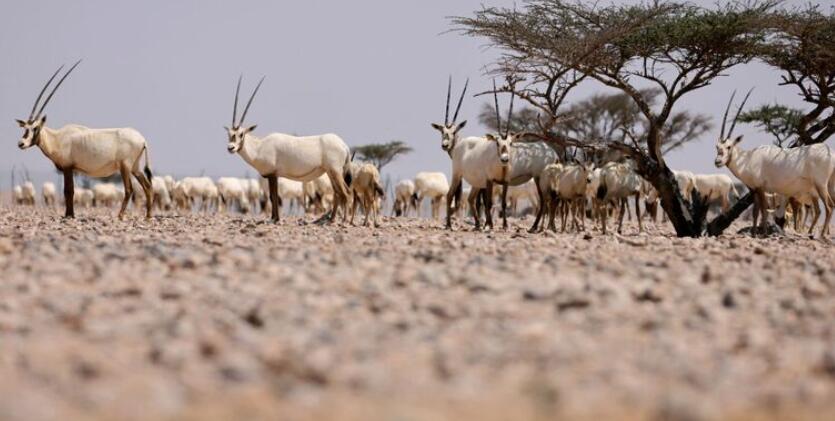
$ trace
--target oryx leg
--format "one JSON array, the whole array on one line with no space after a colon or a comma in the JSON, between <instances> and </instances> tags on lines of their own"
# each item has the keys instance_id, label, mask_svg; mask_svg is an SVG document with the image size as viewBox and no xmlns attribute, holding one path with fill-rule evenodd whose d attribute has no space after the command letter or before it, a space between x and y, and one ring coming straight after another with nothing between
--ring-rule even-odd
<instances>
[{"instance_id":1,"label":"oryx leg","mask_svg":"<svg viewBox=\"0 0 835 421\"><path fill-rule=\"evenodd\" d=\"M467 199L475 224L475 230L481 230L481 224L480 220L481 216L481 201L480 203L481 190L473 187L471 189Z\"/></svg>"},{"instance_id":2,"label":"oryx leg","mask_svg":"<svg viewBox=\"0 0 835 421\"><path fill-rule=\"evenodd\" d=\"M540 177L534 177L534 180L538 198L540 204L537 210L534 222L530 229L527 231L530 233L536 232L538 229L540 221L544 214L544 210L546 201L544 194L540 187Z\"/></svg>"},{"instance_id":3,"label":"oryx leg","mask_svg":"<svg viewBox=\"0 0 835 421\"><path fill-rule=\"evenodd\" d=\"M65 218L74 218L74 181L72 168L63 170L64 180L64 187L65 209Z\"/></svg>"},{"instance_id":4,"label":"oryx leg","mask_svg":"<svg viewBox=\"0 0 835 421\"><path fill-rule=\"evenodd\" d=\"M492 215L493 195L493 190L494 186L492 181L488 181L485 189L483 193L483 199L485 203L485 227L491 230L494 228Z\"/></svg>"},{"instance_id":5,"label":"oryx leg","mask_svg":"<svg viewBox=\"0 0 835 421\"><path fill-rule=\"evenodd\" d=\"M509 187L509 183L507 183L502 186L501 207L502 216L503 224L503 229L506 230L508 229L507 216L507 195Z\"/></svg>"},{"instance_id":6,"label":"oryx leg","mask_svg":"<svg viewBox=\"0 0 835 421\"><path fill-rule=\"evenodd\" d=\"M151 181L147 178L145 174L137 168L133 171L133 175L140 184L142 188L145 195L146 215L146 219L150 219L152 217L152 213L154 198L153 189Z\"/></svg>"},{"instance_id":7,"label":"oryx leg","mask_svg":"<svg viewBox=\"0 0 835 421\"><path fill-rule=\"evenodd\" d=\"M133 191L132 185L130 177L131 176L130 172L126 166L122 165L120 167L120 173L123 181L124 189L125 193L118 216L119 220L123 218L127 207L129 202L130 202Z\"/></svg>"},{"instance_id":8,"label":"oryx leg","mask_svg":"<svg viewBox=\"0 0 835 421\"><path fill-rule=\"evenodd\" d=\"M619 200L620 205L619 208L619 219L617 232L620 234L622 233L622 227L625 213L628 208L628 206L627 199L623 199Z\"/></svg>"},{"instance_id":9,"label":"oryx leg","mask_svg":"<svg viewBox=\"0 0 835 421\"><path fill-rule=\"evenodd\" d=\"M454 212L453 208L456 191L461 188L462 179L460 175L454 174L452 176L452 183L446 197L446 221L445 228L451 230L452 228L452 216ZM470 198L474 197L472 192L478 189L473 188L470 194ZM478 224L478 218L476 215L476 221ZM419 215L419 206L418 209L418 217ZM472 200L470 203L472 208Z\"/></svg>"},{"instance_id":10,"label":"oryx leg","mask_svg":"<svg viewBox=\"0 0 835 421\"><path fill-rule=\"evenodd\" d=\"M643 226L642 222L640 206L641 199L641 195L642 194L638 193L635 196L635 205L636 219L638 223L639 227L639 233L643 233Z\"/></svg>"},{"instance_id":11,"label":"oryx leg","mask_svg":"<svg viewBox=\"0 0 835 421\"><path fill-rule=\"evenodd\" d=\"M268 180L269 197L271 204L271 218L273 222L278 223L280 220L280 200L278 194L278 188L277 176L274 174L264 177Z\"/></svg>"}]
</instances>

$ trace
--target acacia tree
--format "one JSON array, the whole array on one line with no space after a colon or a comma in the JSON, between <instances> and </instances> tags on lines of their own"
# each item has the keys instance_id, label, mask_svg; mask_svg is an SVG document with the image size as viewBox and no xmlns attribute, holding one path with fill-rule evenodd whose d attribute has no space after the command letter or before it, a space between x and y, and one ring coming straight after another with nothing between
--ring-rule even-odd
<instances>
[{"instance_id":1,"label":"acacia tree","mask_svg":"<svg viewBox=\"0 0 835 421\"><path fill-rule=\"evenodd\" d=\"M411 152L413 149L401 141L393 141L386 143L362 145L353 148L353 152L359 155L360 159L371 162L380 170L385 166L392 162L397 156Z\"/></svg>"},{"instance_id":2,"label":"acacia tree","mask_svg":"<svg viewBox=\"0 0 835 421\"><path fill-rule=\"evenodd\" d=\"M559 125L553 128L565 137L590 140L605 143L618 142L622 143L636 139L639 144L646 145L648 123L635 103L628 95L621 93L607 94L597 93L569 106L564 114L566 115ZM663 144L662 153L665 154L697 139L711 129L710 117L702 114L694 114L688 111L681 111L673 114L663 129ZM510 127L516 132L530 132L538 130L538 113L533 108L525 107L513 116ZM479 121L493 132L497 129L495 113L492 105L485 103L480 111ZM616 160L621 155L615 151L601 151L605 154L597 154L597 162L605 162ZM653 105L661 92L657 90L648 90L644 94Z\"/></svg>"},{"instance_id":3,"label":"acacia tree","mask_svg":"<svg viewBox=\"0 0 835 421\"><path fill-rule=\"evenodd\" d=\"M803 114L801 110L789 107L779 104L764 105L752 110L742 113L739 117L740 122L754 124L769 134L774 138L773 144L781 148L787 146L787 141L797 134L797 127Z\"/></svg>"},{"instance_id":4,"label":"acacia tree","mask_svg":"<svg viewBox=\"0 0 835 421\"><path fill-rule=\"evenodd\" d=\"M635 161L638 173L657 189L663 207L679 236L701 236L705 229L706 207L698 203L692 205L684 200L672 173L664 158L664 129L674 115L674 106L687 94L702 88L734 66L756 59L767 34L765 19L776 3L772 1L735 2L712 9L706 9L687 3L659 1L629 6L614 5L602 7L592 4L562 0L529 0L523 9L485 8L476 12L474 17L456 18L453 22L467 35L485 37L495 46L514 55L565 66L608 87L618 89L634 101L647 123L645 145L633 138L631 143L611 143L604 146L621 150ZM660 90L660 99L655 107L647 94L646 86ZM594 146L594 140L579 143ZM553 132L543 134L553 138Z\"/></svg>"}]
</instances>

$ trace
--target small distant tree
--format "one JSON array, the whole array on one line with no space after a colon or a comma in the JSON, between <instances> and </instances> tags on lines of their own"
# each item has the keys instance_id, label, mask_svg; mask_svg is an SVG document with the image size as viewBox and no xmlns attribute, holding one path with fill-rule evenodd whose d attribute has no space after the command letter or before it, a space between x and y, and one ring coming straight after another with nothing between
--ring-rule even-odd
<instances>
[{"instance_id":1,"label":"small distant tree","mask_svg":"<svg viewBox=\"0 0 835 421\"><path fill-rule=\"evenodd\" d=\"M773 105L764 105L752 110L742 113L739 118L739 122L753 124L760 128L772 136L774 145L781 147L788 146L787 142L797 134L797 128L803 115L801 110L774 103Z\"/></svg>"},{"instance_id":2,"label":"small distant tree","mask_svg":"<svg viewBox=\"0 0 835 421\"><path fill-rule=\"evenodd\" d=\"M387 143L362 145L353 148L353 152L357 154L360 159L373 163L379 170L393 161L399 155L410 153L413 149L401 141L392 141Z\"/></svg>"}]
</instances>

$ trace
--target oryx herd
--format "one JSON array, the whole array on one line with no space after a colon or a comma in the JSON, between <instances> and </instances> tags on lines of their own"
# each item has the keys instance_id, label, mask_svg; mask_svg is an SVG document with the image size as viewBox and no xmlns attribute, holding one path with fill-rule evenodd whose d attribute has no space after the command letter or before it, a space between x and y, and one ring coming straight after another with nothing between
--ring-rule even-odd
<instances>
[{"instance_id":1,"label":"oryx herd","mask_svg":"<svg viewBox=\"0 0 835 421\"><path fill-rule=\"evenodd\" d=\"M242 77L237 80L231 126L226 127L228 153L239 155L261 179L192 177L152 176L149 144L139 132L131 128L96 129L72 123L56 130L47 126L44 109L80 61L65 71L44 100L44 95L64 66L53 73L41 90L27 119L16 122L25 131L17 146L23 150L36 145L63 175L65 218L75 217L74 206L111 206L120 203L119 217L123 218L131 200L144 202L146 218L151 218L154 209L212 211L269 212L273 221L280 221L280 210L286 202L292 211L319 214L318 223L331 223L340 215L353 223L358 207L365 213L365 224L379 225L378 215L387 199L378 168L368 163L355 163L349 146L336 134L297 136L275 132L262 136L254 134L257 125L245 126L246 116L265 78L257 82L238 119L238 106ZM444 123L430 125L441 134L441 149L448 154L451 166L451 181L441 172L419 172L413 180L402 180L393 187L391 210L394 217L418 213L424 200L430 201L432 219L439 218L441 206L445 204L445 228L453 229L453 216L470 214L476 231L482 228L482 216L487 228L493 229L493 201L498 196L503 228L508 229L507 216L520 213L518 203L525 201L534 219L529 231L556 230L558 216L562 231L608 230L607 223L613 216L621 233L624 219L634 217L639 232L644 231L643 218L658 221L659 197L654 188L636 172L635 165L627 160L604 162L572 156L552 144L512 130L514 96L512 92L504 125L499 110L498 88L492 86L498 133L462 137L467 121L457 121L470 82L466 81L450 120L451 76L447 91ZM740 183L725 175L673 172L685 201L693 200L693 193L724 211L747 189L755 195L754 226L765 226L768 216L794 214L794 228L812 233L820 216L820 203L825 214L821 237L828 236L835 192L835 158L826 144L786 149L768 145L745 151L739 146L742 136L731 136L748 97L742 101L727 133L725 129L733 97L726 108L716 148L715 166L728 168ZM34 205L37 196L35 186L28 180L12 189L15 204ZM103 182L90 188L75 188L75 173L100 178L120 174L123 186ZM58 203L55 183L42 184L42 201L51 207Z\"/></svg>"}]
</instances>

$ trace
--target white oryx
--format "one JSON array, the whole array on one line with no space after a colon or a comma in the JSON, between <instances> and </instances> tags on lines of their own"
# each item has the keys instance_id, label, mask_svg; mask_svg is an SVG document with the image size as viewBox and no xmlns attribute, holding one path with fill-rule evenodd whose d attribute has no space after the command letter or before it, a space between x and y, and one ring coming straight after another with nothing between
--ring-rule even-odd
<instances>
[{"instance_id":1,"label":"white oryx","mask_svg":"<svg viewBox=\"0 0 835 421\"><path fill-rule=\"evenodd\" d=\"M36 203L36 190L34 184L30 181L25 181L22 185L22 195L23 203L29 205L34 206Z\"/></svg>"},{"instance_id":2,"label":"white oryx","mask_svg":"<svg viewBox=\"0 0 835 421\"><path fill-rule=\"evenodd\" d=\"M487 134L485 138L475 137L469 137L459 140L457 136L457 130L449 130L455 123L447 124L442 131L443 137L442 146L447 145L444 149L448 151L452 159L452 182L447 197L447 208L446 229L452 229L453 200L458 204L463 179L472 187L468 200L475 222L475 226L477 230L481 229L480 218L476 202L477 198L481 193L485 206L486 224L488 228L493 229L493 223L491 214L492 202L492 191L494 183L507 183L512 170L512 146L516 138L516 134L511 133L510 122L512 116L514 96L511 92L511 97L508 115L508 123L506 132L501 135L501 123L498 106L498 99L494 83L494 96L499 134Z\"/></svg>"},{"instance_id":3,"label":"white oryx","mask_svg":"<svg viewBox=\"0 0 835 421\"><path fill-rule=\"evenodd\" d=\"M42 186L42 196L45 206L54 206L56 203L56 187L54 183L50 182L44 182Z\"/></svg>"},{"instance_id":4,"label":"white oryx","mask_svg":"<svg viewBox=\"0 0 835 421\"><path fill-rule=\"evenodd\" d=\"M757 228L758 212L761 217L761 228L765 231L767 214L766 193L775 193L788 197L800 198L806 196L822 201L825 212L824 225L821 230L821 238L825 238L829 233L833 202L830 192L830 183L834 181L835 163L831 150L825 145L821 144L785 149L774 146L763 146L750 150L742 150L738 145L743 136L731 138L736 122L750 94L750 90L739 108L726 136L725 131L727 116L733 100L733 94L726 110L720 134L717 144L717 155L714 164L720 168L725 166L750 189L754 196L756 206L753 216L753 227Z\"/></svg>"},{"instance_id":5,"label":"white oryx","mask_svg":"<svg viewBox=\"0 0 835 421\"><path fill-rule=\"evenodd\" d=\"M230 153L237 153L262 176L268 179L270 201L272 205L272 221L279 221L278 176L302 182L313 180L326 173L334 187L335 195L334 206L330 213L324 216L320 221L333 221L339 208L342 207L347 215L348 188L346 184L350 184L350 176L347 172L350 155L350 150L343 140L335 134L327 134L315 136L300 137L279 133L273 133L263 137L258 137L252 134L256 126L242 127L248 110L264 79L259 82L252 94L239 121L237 121L237 107L241 78L239 78L236 90L232 127L227 127L228 143L227 148Z\"/></svg>"},{"instance_id":6,"label":"white oryx","mask_svg":"<svg viewBox=\"0 0 835 421\"><path fill-rule=\"evenodd\" d=\"M411 180L400 180L395 187L395 196L392 213L395 216L403 216L408 217L410 209L414 208L417 212L418 207L414 195L416 190L414 182Z\"/></svg>"},{"instance_id":7,"label":"white oryx","mask_svg":"<svg viewBox=\"0 0 835 421\"><path fill-rule=\"evenodd\" d=\"M425 198L429 198L431 203L431 215L432 219L436 219L439 215L440 206L450 190L450 186L445 174L440 172L421 172L415 175L414 184L414 192L412 198L416 211L419 215L422 203Z\"/></svg>"},{"instance_id":8,"label":"white oryx","mask_svg":"<svg viewBox=\"0 0 835 421\"><path fill-rule=\"evenodd\" d=\"M220 177L216 183L222 207L228 212L232 210L236 206L240 212L245 213L249 212L250 203L248 197L248 183L245 184L242 179L231 177Z\"/></svg>"},{"instance_id":9,"label":"white oryx","mask_svg":"<svg viewBox=\"0 0 835 421\"><path fill-rule=\"evenodd\" d=\"M737 195L732 180L729 176L722 174L697 174L692 177L693 186L704 201L709 204L718 202L722 208L722 212L726 212L730 206L730 201L732 197Z\"/></svg>"},{"instance_id":10,"label":"white oryx","mask_svg":"<svg viewBox=\"0 0 835 421\"><path fill-rule=\"evenodd\" d=\"M24 134L18 145L21 150L37 145L42 151L64 175L65 217L74 218L74 187L73 172L78 171L93 177L107 177L117 172L121 173L126 193L118 217L122 218L133 191L130 181L131 174L140 183L147 196L151 196L151 174L146 140L139 132L131 128L94 129L78 125L67 125L60 129L52 129L46 126L46 115L42 114L44 109L56 91L67 77L81 61L74 64L60 79L42 104L37 108L44 93L54 79L63 68L62 65L50 78L38 96L27 121L17 120L20 127L24 129ZM147 200L146 205L146 218L151 218L153 200ZM143 152L145 157L144 175L139 166Z\"/></svg>"}]
</instances>

